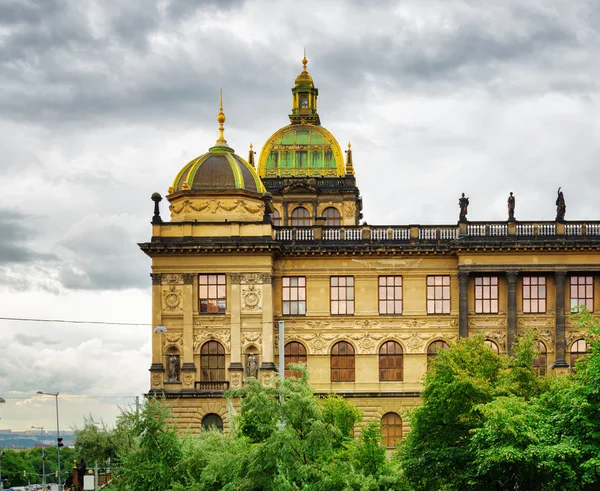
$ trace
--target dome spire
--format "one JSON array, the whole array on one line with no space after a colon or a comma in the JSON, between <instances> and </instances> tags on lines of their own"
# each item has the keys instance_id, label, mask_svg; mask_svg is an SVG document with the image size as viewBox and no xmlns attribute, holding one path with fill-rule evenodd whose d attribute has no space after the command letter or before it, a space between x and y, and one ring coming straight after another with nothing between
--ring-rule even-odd
<instances>
[{"instance_id":1,"label":"dome spire","mask_svg":"<svg viewBox=\"0 0 600 491\"><path fill-rule=\"evenodd\" d=\"M307 72L307 65L308 61L306 57L306 48L304 48L304 57L302 61L303 65L303 72Z\"/></svg>"},{"instance_id":2,"label":"dome spire","mask_svg":"<svg viewBox=\"0 0 600 491\"><path fill-rule=\"evenodd\" d=\"M348 148L346 151L347 156L346 157L346 175L353 175L355 174L353 164L352 156L351 143L348 143Z\"/></svg>"},{"instance_id":3,"label":"dome spire","mask_svg":"<svg viewBox=\"0 0 600 491\"><path fill-rule=\"evenodd\" d=\"M289 117L292 124L309 124L320 125L320 119L317 110L317 105L318 89L314 87L313 80L307 70L307 65L308 61L306 55L306 48L304 48L304 56L302 60L303 66L303 71L295 78L295 85L292 91L293 95L292 102L292 112Z\"/></svg>"},{"instance_id":4,"label":"dome spire","mask_svg":"<svg viewBox=\"0 0 600 491\"><path fill-rule=\"evenodd\" d=\"M226 117L223 111L222 93L222 89L220 89L220 104L219 113L217 117L217 121L219 122L219 138L216 142L217 146L228 146L227 142L224 137L224 124L226 120Z\"/></svg>"}]
</instances>

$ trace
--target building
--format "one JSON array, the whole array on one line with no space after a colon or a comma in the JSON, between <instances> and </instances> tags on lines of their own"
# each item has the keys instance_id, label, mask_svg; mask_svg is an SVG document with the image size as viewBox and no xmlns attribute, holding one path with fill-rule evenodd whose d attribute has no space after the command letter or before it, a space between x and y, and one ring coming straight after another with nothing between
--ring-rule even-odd
<instances>
[{"instance_id":1,"label":"building","mask_svg":"<svg viewBox=\"0 0 600 491\"><path fill-rule=\"evenodd\" d=\"M214 147L179 170L168 192L170 220L164 222L159 213L160 194L155 193L151 241L139 245L152 259L152 326L165 325L168 331L153 333L150 393L160 393L172 400L175 413L184 426L229 425L223 391L243 384L246 377L255 376L266 382L275 376L279 358L277 321L285 321L285 361L307 361L312 383L318 393L338 393L353 400L367 418L382 419L385 442L391 446L407 429L405 411L419 403L421 381L431 357L463 336L482 333L493 350L510 353L518 333L530 327L536 331L540 353L534 364L541 375L564 373L586 349L584 334L570 325L566 314L571 306L584 304L592 311L600 309L600 222L566 222L563 197L559 192L556 221L518 222L509 198L506 222L471 222L467 220L468 200L463 196L459 223L447 225L396 225L374 226L360 223L362 202L355 178L350 145L344 154L334 136L322 126L317 108L318 92L303 59L304 68L294 83L290 124L278 130L265 142L256 164L252 147L247 161L235 154L224 138L225 117L222 106L219 113L220 134Z\"/></svg>"}]
</instances>

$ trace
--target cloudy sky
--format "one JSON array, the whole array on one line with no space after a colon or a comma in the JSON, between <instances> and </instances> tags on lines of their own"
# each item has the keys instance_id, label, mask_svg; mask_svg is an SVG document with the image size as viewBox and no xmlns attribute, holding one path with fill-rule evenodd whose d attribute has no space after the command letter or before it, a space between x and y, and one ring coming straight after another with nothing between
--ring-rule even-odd
<instances>
[{"instance_id":1,"label":"cloudy sky","mask_svg":"<svg viewBox=\"0 0 600 491\"><path fill-rule=\"evenodd\" d=\"M388 1L348 0L313 1L121 0L0 0L0 317L58 319L139 324L135 325L44 323L0 320L0 395L8 401L0 407L0 428L55 425L54 400L32 396L39 390L61 393L61 426L80 424L85 413L112 422L117 410L147 389L150 353L150 299L149 261L135 244L150 239L151 192L165 193L176 173L186 162L205 152L217 137L218 91L223 87L227 140L244 157L251 141L258 151L269 136L288 121L293 80L301 70L302 49L306 46L310 72L318 89L321 121L344 147L350 140L367 222L375 224L457 223L459 193L470 196L470 220L505 220L508 191L517 197L516 217L522 220L554 219L557 187L564 187L568 219L599 219L600 199L596 184L600 143L600 6L591 0Z\"/></svg>"}]
</instances>

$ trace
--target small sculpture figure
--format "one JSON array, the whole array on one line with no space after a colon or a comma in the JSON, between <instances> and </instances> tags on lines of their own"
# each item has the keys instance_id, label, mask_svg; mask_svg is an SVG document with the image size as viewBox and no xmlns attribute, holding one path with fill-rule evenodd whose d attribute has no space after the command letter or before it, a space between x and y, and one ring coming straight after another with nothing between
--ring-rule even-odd
<instances>
[{"instance_id":1,"label":"small sculpture figure","mask_svg":"<svg viewBox=\"0 0 600 491\"><path fill-rule=\"evenodd\" d=\"M508 198L508 221L511 222L515 221L514 213L515 211L515 197L514 197L512 192L510 192L510 194Z\"/></svg>"},{"instance_id":2,"label":"small sculpture figure","mask_svg":"<svg viewBox=\"0 0 600 491\"><path fill-rule=\"evenodd\" d=\"M469 202L469 198L465 196L464 192L463 194L462 192L462 196L459 200L460 213L459 218L459 222L467 222L467 214Z\"/></svg>"},{"instance_id":3,"label":"small sculpture figure","mask_svg":"<svg viewBox=\"0 0 600 491\"><path fill-rule=\"evenodd\" d=\"M168 364L167 379L168 382L179 382L179 356L174 353L170 355Z\"/></svg>"},{"instance_id":4,"label":"small sculpture figure","mask_svg":"<svg viewBox=\"0 0 600 491\"><path fill-rule=\"evenodd\" d=\"M561 190L561 186L558 189L558 194L556 202L557 210L556 222L563 223L564 223L565 220L566 206L563 194Z\"/></svg>"},{"instance_id":5,"label":"small sculpture figure","mask_svg":"<svg viewBox=\"0 0 600 491\"><path fill-rule=\"evenodd\" d=\"M247 365L247 373L248 377L251 377L258 378L258 365L255 354L251 354L248 356Z\"/></svg>"}]
</instances>

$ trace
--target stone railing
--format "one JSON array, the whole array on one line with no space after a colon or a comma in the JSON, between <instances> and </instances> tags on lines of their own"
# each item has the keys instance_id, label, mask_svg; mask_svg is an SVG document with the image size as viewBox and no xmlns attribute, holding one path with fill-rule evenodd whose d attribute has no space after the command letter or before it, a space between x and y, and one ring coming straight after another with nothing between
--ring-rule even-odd
<instances>
[{"instance_id":1,"label":"stone railing","mask_svg":"<svg viewBox=\"0 0 600 491\"><path fill-rule=\"evenodd\" d=\"M229 389L229 381L223 381L221 382L195 382L195 388L197 391L208 392L224 392Z\"/></svg>"},{"instance_id":2,"label":"stone railing","mask_svg":"<svg viewBox=\"0 0 600 491\"><path fill-rule=\"evenodd\" d=\"M359 241L368 242L435 242L485 238L492 240L499 240L510 237L521 237L528 240L533 239L548 239L554 237L584 237L589 236L600 237L600 221L574 222L565 223L547 222L471 222L454 225L369 226L371 225L330 227L322 225L307 227L275 227L275 239L284 242L311 242L315 241L332 242L355 242Z\"/></svg>"}]
</instances>

